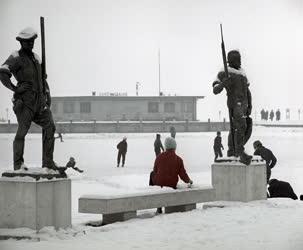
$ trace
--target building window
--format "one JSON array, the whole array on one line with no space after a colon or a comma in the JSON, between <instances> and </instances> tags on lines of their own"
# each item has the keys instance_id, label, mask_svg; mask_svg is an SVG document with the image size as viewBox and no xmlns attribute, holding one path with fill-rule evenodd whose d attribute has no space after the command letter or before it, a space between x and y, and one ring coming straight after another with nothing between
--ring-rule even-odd
<instances>
[{"instance_id":1,"label":"building window","mask_svg":"<svg viewBox=\"0 0 303 250\"><path fill-rule=\"evenodd\" d=\"M57 109L57 103L53 103L52 105L51 103L51 109L52 113L57 113L58 112Z\"/></svg>"},{"instance_id":2,"label":"building window","mask_svg":"<svg viewBox=\"0 0 303 250\"><path fill-rule=\"evenodd\" d=\"M148 105L148 112L151 113L158 113L159 111L159 103L155 102L149 102Z\"/></svg>"},{"instance_id":3,"label":"building window","mask_svg":"<svg viewBox=\"0 0 303 250\"><path fill-rule=\"evenodd\" d=\"M74 103L72 102L65 102L63 108L63 112L66 113L74 113Z\"/></svg>"},{"instance_id":4,"label":"building window","mask_svg":"<svg viewBox=\"0 0 303 250\"><path fill-rule=\"evenodd\" d=\"M91 113L91 103L89 102L81 102L80 105L80 113Z\"/></svg>"},{"instance_id":5,"label":"building window","mask_svg":"<svg viewBox=\"0 0 303 250\"><path fill-rule=\"evenodd\" d=\"M175 103L165 103L164 106L164 112L169 113L175 113Z\"/></svg>"},{"instance_id":6,"label":"building window","mask_svg":"<svg viewBox=\"0 0 303 250\"><path fill-rule=\"evenodd\" d=\"M192 113L193 111L193 103L187 102L189 103L185 103L185 112L188 113Z\"/></svg>"}]
</instances>

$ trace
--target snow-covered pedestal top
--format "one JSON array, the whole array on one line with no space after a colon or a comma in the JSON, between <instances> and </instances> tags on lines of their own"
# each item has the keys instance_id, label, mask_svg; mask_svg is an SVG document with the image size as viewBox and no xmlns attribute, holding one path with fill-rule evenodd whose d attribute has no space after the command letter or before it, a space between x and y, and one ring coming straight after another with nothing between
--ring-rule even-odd
<instances>
[{"instance_id":1,"label":"snow-covered pedestal top","mask_svg":"<svg viewBox=\"0 0 303 250\"><path fill-rule=\"evenodd\" d=\"M9 178L14 179L18 181L28 181L37 180L35 181L44 180L54 180L58 178L66 178L60 174L59 171L56 171L51 169L43 168L39 167L41 168L34 167L36 168L25 168L27 169L22 168L19 170L7 170L2 173L2 178Z\"/></svg>"}]
</instances>

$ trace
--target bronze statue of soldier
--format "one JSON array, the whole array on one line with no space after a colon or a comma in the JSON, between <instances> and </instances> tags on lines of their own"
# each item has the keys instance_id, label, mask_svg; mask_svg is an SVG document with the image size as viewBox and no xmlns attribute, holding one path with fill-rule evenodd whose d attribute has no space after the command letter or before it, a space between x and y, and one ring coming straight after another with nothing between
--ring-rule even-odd
<instances>
[{"instance_id":1,"label":"bronze statue of soldier","mask_svg":"<svg viewBox=\"0 0 303 250\"><path fill-rule=\"evenodd\" d=\"M56 169L56 165L53 160L55 126L50 108L51 102L49 87L45 77L43 77L41 66L41 61L37 54L33 53L34 42L38 35L32 28L26 28L20 32L16 38L21 44L20 50L13 52L0 68L0 79L3 85L14 92L13 97L13 109L18 121L18 127L13 144L13 153L14 169L17 170L24 167L24 141L32 122L37 124L42 127L43 145L42 167L45 167L49 169ZM16 79L17 83L15 86L11 80L12 75Z\"/></svg>"},{"instance_id":2,"label":"bronze statue of soldier","mask_svg":"<svg viewBox=\"0 0 303 250\"><path fill-rule=\"evenodd\" d=\"M228 53L227 59L228 63L228 76L227 78L224 69L218 73L217 78L213 83L213 94L220 94L224 88L227 94L227 105L229 110L231 127L228 138L228 147L227 156L233 156L240 157L240 162L249 165L251 161L252 157L244 152L244 146L250 137L252 132L252 119L249 117L251 113L252 107L251 93L249 89L249 83L244 71L241 67L241 56L238 50L233 50Z\"/></svg>"}]
</instances>

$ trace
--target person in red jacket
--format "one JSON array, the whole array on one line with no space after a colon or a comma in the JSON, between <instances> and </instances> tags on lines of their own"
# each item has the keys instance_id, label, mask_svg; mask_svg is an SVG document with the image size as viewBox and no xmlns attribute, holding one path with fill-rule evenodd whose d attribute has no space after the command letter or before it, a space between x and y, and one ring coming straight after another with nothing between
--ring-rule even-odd
<instances>
[{"instance_id":1,"label":"person in red jacket","mask_svg":"<svg viewBox=\"0 0 303 250\"><path fill-rule=\"evenodd\" d=\"M176 147L176 142L173 137L166 138L164 143L166 151L157 156L154 164L154 168L150 176L150 185L155 185L163 187L163 186L170 187L176 189L179 177L186 183L190 185L193 183L186 172L184 167L183 160L175 153ZM162 213L162 209L158 208L156 213Z\"/></svg>"}]
</instances>

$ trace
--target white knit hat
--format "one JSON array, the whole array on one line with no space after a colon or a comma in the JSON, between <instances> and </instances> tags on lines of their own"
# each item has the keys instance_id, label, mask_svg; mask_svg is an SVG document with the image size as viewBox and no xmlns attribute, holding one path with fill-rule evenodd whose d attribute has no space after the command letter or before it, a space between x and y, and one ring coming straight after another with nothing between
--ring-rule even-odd
<instances>
[{"instance_id":1,"label":"white knit hat","mask_svg":"<svg viewBox=\"0 0 303 250\"><path fill-rule=\"evenodd\" d=\"M167 150L172 149L176 149L177 145L175 139L171 137L167 137L165 140L164 144L166 149Z\"/></svg>"},{"instance_id":2,"label":"white knit hat","mask_svg":"<svg viewBox=\"0 0 303 250\"><path fill-rule=\"evenodd\" d=\"M29 27L27 28L26 28L20 31L17 37L16 36L16 40L20 41L23 40L27 40L36 39L38 35L37 34L37 33L33 28Z\"/></svg>"}]
</instances>

